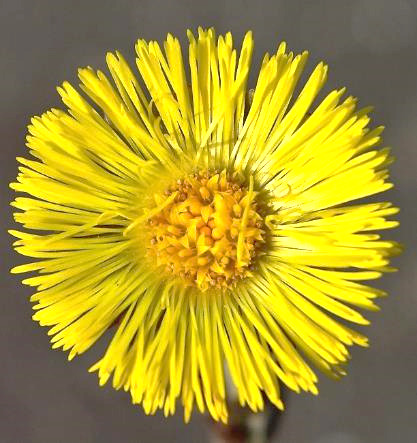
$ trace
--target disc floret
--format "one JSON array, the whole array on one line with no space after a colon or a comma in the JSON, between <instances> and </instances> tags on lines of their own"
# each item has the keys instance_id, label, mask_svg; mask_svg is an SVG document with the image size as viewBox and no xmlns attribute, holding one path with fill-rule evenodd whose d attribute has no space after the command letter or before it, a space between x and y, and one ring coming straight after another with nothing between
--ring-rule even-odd
<instances>
[{"instance_id":1,"label":"disc floret","mask_svg":"<svg viewBox=\"0 0 417 443\"><path fill-rule=\"evenodd\" d=\"M261 247L264 242L263 218L260 214L252 179L247 187L236 175L230 176L226 171L218 172L200 171L177 181L166 189L163 194L155 197L156 206L162 209L148 220L151 236L147 255L155 257L157 265L163 267L167 273L179 277L189 285L194 285L203 291L212 288L226 288L235 286L238 281L250 275Z\"/></svg>"}]
</instances>

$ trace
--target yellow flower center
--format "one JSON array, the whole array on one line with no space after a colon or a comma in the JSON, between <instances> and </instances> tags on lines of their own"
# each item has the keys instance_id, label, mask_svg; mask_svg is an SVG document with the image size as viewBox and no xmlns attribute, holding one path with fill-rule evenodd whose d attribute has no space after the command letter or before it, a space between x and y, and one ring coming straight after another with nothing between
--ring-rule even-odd
<instances>
[{"instance_id":1,"label":"yellow flower center","mask_svg":"<svg viewBox=\"0 0 417 443\"><path fill-rule=\"evenodd\" d=\"M148 255L155 257L158 266L163 266L168 273L180 278L189 285L193 285L204 291L210 288L222 288L233 287L241 279L249 275L264 240L263 219L259 213L252 178L248 187L239 183L235 175L231 179L225 171L212 173L205 171L187 177L178 181L167 189L164 194L156 197L157 208L148 222L151 234Z\"/></svg>"}]
</instances>

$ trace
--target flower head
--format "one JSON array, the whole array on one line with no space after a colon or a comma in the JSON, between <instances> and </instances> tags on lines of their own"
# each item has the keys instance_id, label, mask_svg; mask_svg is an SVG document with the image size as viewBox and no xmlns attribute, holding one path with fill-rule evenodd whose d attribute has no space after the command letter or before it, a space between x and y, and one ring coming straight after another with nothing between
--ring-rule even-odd
<instances>
[{"instance_id":1,"label":"flower head","mask_svg":"<svg viewBox=\"0 0 417 443\"><path fill-rule=\"evenodd\" d=\"M350 344L367 345L367 339L345 323L369 324L355 308L377 310L373 300L384 292L361 283L389 270L388 260L400 248L393 242L383 240L374 231L397 226L386 218L398 211L388 203L349 203L355 200L390 189L387 168L391 160L388 148L379 148L381 128L369 129L369 108L357 110L354 97L342 98L346 90L334 90L309 111L327 77L327 66L319 63L296 98L292 97L307 60L307 52L294 56L281 42L276 53L264 57L253 94L248 94L248 78L253 46L252 33L246 33L239 54L233 47L231 33L216 38L213 30L198 29L198 38L189 32L189 65L186 69L179 41L168 34L163 51L156 42L137 41L137 77L119 52L106 55L111 77L89 67L78 71L83 95L66 82L57 89L68 110L53 109L32 119L27 140L32 159L18 158L22 166L13 189L30 195L15 199L15 219L26 228L24 232L13 231L16 251L37 261L14 268L13 272L38 271L23 282L34 287L34 319L49 329L54 347L69 351L69 360L88 349L112 326L115 332L102 359L93 366L102 385L111 377L114 388L130 391L134 403L141 403L148 414L162 408L167 415L174 413L178 398L183 405L187 421L195 404L200 411L208 410L215 420L227 420L225 373L229 373L241 403L256 411L263 408L265 396L281 409L280 383L296 391L317 392L315 374L307 361L336 379L343 375Z\"/></svg>"}]
</instances>

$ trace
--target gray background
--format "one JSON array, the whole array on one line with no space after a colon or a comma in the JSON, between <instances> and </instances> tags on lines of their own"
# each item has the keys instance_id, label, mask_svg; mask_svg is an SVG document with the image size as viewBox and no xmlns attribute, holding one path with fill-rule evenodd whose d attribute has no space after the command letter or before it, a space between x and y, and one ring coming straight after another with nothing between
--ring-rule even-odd
<instances>
[{"instance_id":1,"label":"gray background","mask_svg":"<svg viewBox=\"0 0 417 443\"><path fill-rule=\"evenodd\" d=\"M389 235L407 245L406 251L396 262L400 269L399 273L388 275L379 284L390 291L391 296L381 301L382 312L370 316L374 323L367 331L373 344L369 350L354 350L348 376L340 384L321 378L319 397L291 395L277 441L289 443L369 443L416 442L417 304L416 192L417 60L416 2L411 0L303 1L171 1L60 1L2 0L0 8L0 38L1 212L1 229L0 390L0 441L10 443L177 442L205 442L205 417L194 416L190 425L184 425L180 414L173 418L146 417L140 408L131 406L128 395L107 387L100 389L95 376L87 373L87 369L103 350L103 344L69 364L64 353L50 350L46 331L31 321L30 288L20 286L18 277L8 275L8 269L21 261L10 249L11 238L4 231L13 224L8 204L12 197L7 185L16 175L15 155L25 155L24 136L29 117L59 103L54 87L65 79L75 82L76 67L87 65L103 67L106 50L120 49L127 57L133 58L133 45L138 36L161 41L169 30L185 41L185 28L214 25L219 32L232 31L238 44L246 29L253 29L256 42L253 71L257 71L263 52L273 51L280 40L286 40L294 51L309 49L311 53L309 69L322 58L330 64L328 88L344 85L365 104L375 104L374 121L386 125L385 142L393 147L398 159L391 172L397 188L383 196L401 206L401 227Z\"/></svg>"}]
</instances>

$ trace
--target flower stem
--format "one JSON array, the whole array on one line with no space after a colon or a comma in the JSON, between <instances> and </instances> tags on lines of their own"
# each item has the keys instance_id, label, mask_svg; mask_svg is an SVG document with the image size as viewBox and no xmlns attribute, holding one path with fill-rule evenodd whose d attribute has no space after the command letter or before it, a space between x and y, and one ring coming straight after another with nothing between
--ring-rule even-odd
<instances>
[{"instance_id":1,"label":"flower stem","mask_svg":"<svg viewBox=\"0 0 417 443\"><path fill-rule=\"evenodd\" d=\"M211 422L211 434L210 443L268 443L276 429L282 415L280 411L275 408L272 404L266 404L263 411L255 413L246 408L242 408L238 403L229 404L229 420L227 425L217 422Z\"/></svg>"}]
</instances>

